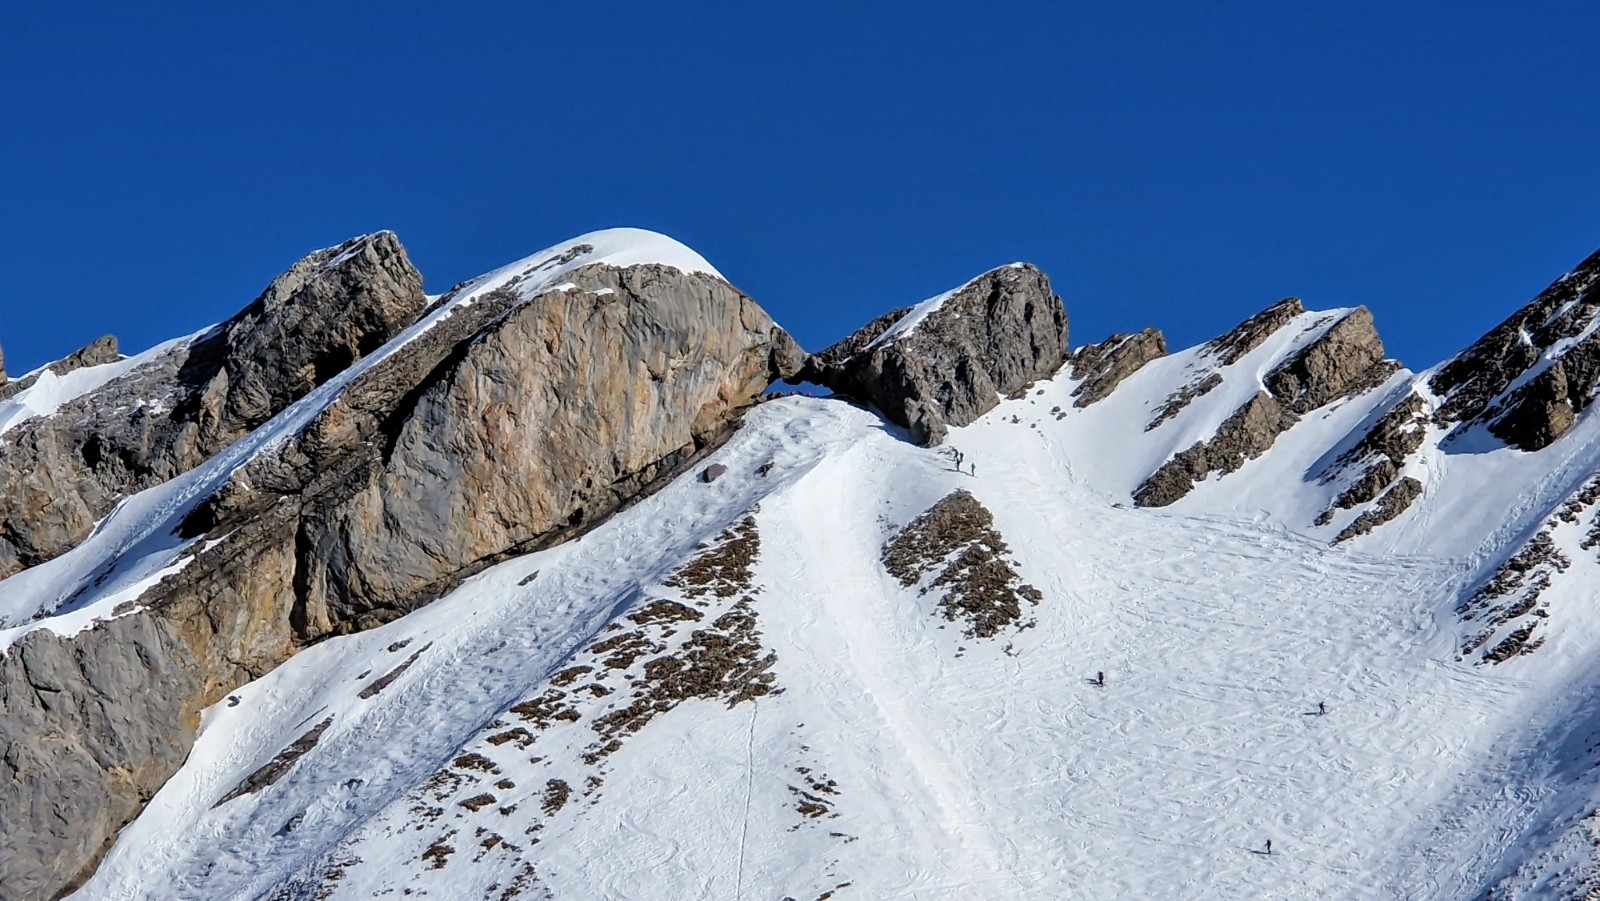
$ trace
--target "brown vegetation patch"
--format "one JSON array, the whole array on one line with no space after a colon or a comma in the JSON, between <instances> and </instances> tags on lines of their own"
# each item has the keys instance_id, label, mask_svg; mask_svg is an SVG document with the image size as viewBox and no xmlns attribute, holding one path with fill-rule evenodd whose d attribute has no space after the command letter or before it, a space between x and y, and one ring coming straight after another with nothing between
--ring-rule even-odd
<instances>
[{"instance_id":1,"label":"brown vegetation patch","mask_svg":"<svg viewBox=\"0 0 1600 901\"><path fill-rule=\"evenodd\" d=\"M642 626L680 622L696 622L703 619L703 614L683 604L669 600L657 600L628 615L628 619Z\"/></svg>"},{"instance_id":2,"label":"brown vegetation patch","mask_svg":"<svg viewBox=\"0 0 1600 901\"><path fill-rule=\"evenodd\" d=\"M451 765L458 770L483 772L493 775L501 775L501 770L492 760L480 754L471 752L458 756Z\"/></svg>"},{"instance_id":3,"label":"brown vegetation patch","mask_svg":"<svg viewBox=\"0 0 1600 901\"><path fill-rule=\"evenodd\" d=\"M436 840L421 854L421 859L428 862L430 869L440 869L446 866L449 855L455 852L454 848L447 843L446 839L454 833L450 833Z\"/></svg>"},{"instance_id":4,"label":"brown vegetation patch","mask_svg":"<svg viewBox=\"0 0 1600 901\"><path fill-rule=\"evenodd\" d=\"M593 667L586 665L577 665L563 669L552 676L549 680L551 684L560 687L566 687L584 675L593 671Z\"/></svg>"},{"instance_id":5,"label":"brown vegetation patch","mask_svg":"<svg viewBox=\"0 0 1600 901\"><path fill-rule=\"evenodd\" d=\"M551 779L547 783L541 799L541 809L546 816L552 816L560 811L566 804L571 794L571 788L564 780L556 779Z\"/></svg>"},{"instance_id":6,"label":"brown vegetation patch","mask_svg":"<svg viewBox=\"0 0 1600 901\"><path fill-rule=\"evenodd\" d=\"M592 654L606 654L601 662L607 669L620 670L626 669L640 657L646 654L659 652L662 648L644 636L642 632L634 631L617 635L593 645L589 650Z\"/></svg>"},{"instance_id":7,"label":"brown vegetation patch","mask_svg":"<svg viewBox=\"0 0 1600 901\"><path fill-rule=\"evenodd\" d=\"M720 534L712 546L676 572L664 584L681 591L688 598L701 598L711 596L726 599L735 597L742 591L748 590L752 583L751 567L759 549L759 539L754 518L747 516Z\"/></svg>"},{"instance_id":8,"label":"brown vegetation patch","mask_svg":"<svg viewBox=\"0 0 1600 901\"><path fill-rule=\"evenodd\" d=\"M935 574L920 592L926 594L944 588L939 604L947 620L963 619L967 624L967 638L991 637L1022 619L1022 601L1037 605L1043 593L1021 581L1008 556L1009 548L993 526L993 516L970 493L958 489L917 518L883 548L882 559L887 571L908 588Z\"/></svg>"},{"instance_id":9,"label":"brown vegetation patch","mask_svg":"<svg viewBox=\"0 0 1600 901\"><path fill-rule=\"evenodd\" d=\"M535 736L523 727L518 726L511 729L488 736L485 741L494 746L499 746L512 741L516 741L518 749L525 749L535 743Z\"/></svg>"},{"instance_id":10,"label":"brown vegetation patch","mask_svg":"<svg viewBox=\"0 0 1600 901\"><path fill-rule=\"evenodd\" d=\"M538 697L522 702L510 708L511 712L542 731L555 722L571 722L579 719L580 715L576 709L569 704L562 703L566 696L564 692L553 689Z\"/></svg>"}]
</instances>

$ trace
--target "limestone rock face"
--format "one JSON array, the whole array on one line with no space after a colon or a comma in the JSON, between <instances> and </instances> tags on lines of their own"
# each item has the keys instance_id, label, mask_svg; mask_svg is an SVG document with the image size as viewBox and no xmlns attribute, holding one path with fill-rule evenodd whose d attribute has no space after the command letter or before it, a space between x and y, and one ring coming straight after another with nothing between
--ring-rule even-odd
<instances>
[{"instance_id":1,"label":"limestone rock face","mask_svg":"<svg viewBox=\"0 0 1600 901\"><path fill-rule=\"evenodd\" d=\"M1071 360L1073 377L1082 383L1073 391L1075 407L1083 408L1105 398L1126 378L1148 363L1167 355L1167 346L1163 333L1153 328L1147 328L1137 333L1115 335L1103 342L1081 348L1073 354Z\"/></svg>"},{"instance_id":2,"label":"limestone rock face","mask_svg":"<svg viewBox=\"0 0 1600 901\"><path fill-rule=\"evenodd\" d=\"M968 424L998 404L999 396L1016 392L1034 381L1054 374L1066 360L1068 325L1064 308L1043 273L1032 265L1014 264L987 272L936 302L911 328L896 328L912 309L897 310L879 317L831 348L808 358L797 380L810 381L873 403L891 420L908 428L914 441L927 446L942 442L948 427Z\"/></svg>"},{"instance_id":3,"label":"limestone rock face","mask_svg":"<svg viewBox=\"0 0 1600 901\"><path fill-rule=\"evenodd\" d=\"M1326 329L1323 334L1272 369L1263 380L1265 388L1232 413L1209 440L1199 442L1177 454L1149 477L1134 494L1135 503L1144 507L1166 506L1181 498L1213 472L1232 473L1270 448L1280 434L1293 426L1304 414L1341 398L1372 390L1396 371L1398 365L1384 359L1384 348L1365 307L1352 311ZM1261 312L1209 345L1219 359L1234 363L1304 311L1298 300L1291 298Z\"/></svg>"},{"instance_id":4,"label":"limestone rock face","mask_svg":"<svg viewBox=\"0 0 1600 901\"><path fill-rule=\"evenodd\" d=\"M420 279L394 235L385 231L312 254L278 277L261 297L237 315L186 346L177 347L140 368L64 405L56 414L23 422L8 431L0 448L0 578L52 558L73 546L122 498L193 468L410 324L427 304ZM58 373L118 359L115 338L104 338L50 367ZM28 387L17 381L0 390Z\"/></svg>"},{"instance_id":5,"label":"limestone rock face","mask_svg":"<svg viewBox=\"0 0 1600 901\"><path fill-rule=\"evenodd\" d=\"M201 709L193 704L199 679L191 654L168 624L152 617L123 617L69 639L47 630L32 631L0 658L0 804L7 828L0 831L0 899L52 898L88 876L99 854L186 758Z\"/></svg>"},{"instance_id":6,"label":"limestone rock face","mask_svg":"<svg viewBox=\"0 0 1600 901\"><path fill-rule=\"evenodd\" d=\"M318 638L368 628L416 608L496 561L572 537L692 464L719 443L772 380L795 371L796 345L753 301L720 279L659 265L591 266L570 273L567 284L528 297L506 289L486 292L351 378L328 407L281 449L251 462L182 522L181 535L210 539L191 545L192 561L139 598L144 609L65 638L34 631L0 664L0 821L27 824L0 834L1 897L48 897L87 874L119 830L181 763L194 738L199 712ZM270 390L205 394L218 423L243 421L277 402ZM205 385L235 385L250 364L217 366ZM315 356L284 352L272 368L308 367L315 378ZM241 330L233 347L250 344ZM60 822L43 812L67 811Z\"/></svg>"}]
</instances>

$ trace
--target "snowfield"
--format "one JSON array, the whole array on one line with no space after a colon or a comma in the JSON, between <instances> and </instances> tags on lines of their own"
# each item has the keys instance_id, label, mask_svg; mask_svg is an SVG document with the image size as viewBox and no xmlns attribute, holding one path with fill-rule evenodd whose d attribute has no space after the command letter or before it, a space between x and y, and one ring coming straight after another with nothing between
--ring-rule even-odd
<instances>
[{"instance_id":1,"label":"snowfield","mask_svg":"<svg viewBox=\"0 0 1600 901\"><path fill-rule=\"evenodd\" d=\"M1593 472L1600 441L1586 422L1554 475L1516 451L1430 457L1431 491L1404 520L1341 546L1307 522L1332 490L1312 477L1320 461L1409 375L1300 422L1266 455L1164 510L1135 510L1126 500L1138 477L1225 417L1276 361L1334 321L1331 314L1311 314L1229 368L1227 382L1154 431L1142 431L1152 409L1199 365L1193 350L1149 364L1103 402L1078 411L1065 373L952 434L947 449L919 449L875 416L839 400L792 397L763 404L714 458L730 472L710 485L689 474L575 542L494 567L427 608L377 630L316 645L209 711L188 764L156 796L77 898L139 897L158 884L175 897L940 898L1470 898L1522 867L1526 887L1579 867L1591 793L1599 626L1579 579L1560 580L1553 638L1539 653L1492 667L1461 660L1456 602L1572 489L1560 472ZM1023 578L1043 594L1018 628L981 640L885 572L880 550L913 518L955 489L967 489L991 511ZM650 656L750 615L773 690L753 696L677 698L603 754L601 724L638 694ZM759 545L736 592L695 598L674 574L735 541L747 516ZM322 723L326 725L274 783L223 799ZM1496 487L1474 518L1437 486L1457 480ZM679 630L641 626L664 599L702 616ZM601 657L637 634L653 649L608 671ZM1595 553L1572 546L1576 572L1594 575ZM1296 486L1272 506L1251 486ZM955 471L953 449L977 465L975 475ZM1507 507L1530 513L1503 529Z\"/></svg>"}]
</instances>

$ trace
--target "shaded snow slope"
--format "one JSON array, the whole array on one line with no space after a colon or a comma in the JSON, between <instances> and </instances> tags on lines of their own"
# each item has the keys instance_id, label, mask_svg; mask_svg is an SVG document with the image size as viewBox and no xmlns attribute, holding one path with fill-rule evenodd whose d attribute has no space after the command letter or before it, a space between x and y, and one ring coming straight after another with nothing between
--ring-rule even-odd
<instances>
[{"instance_id":1,"label":"shaded snow slope","mask_svg":"<svg viewBox=\"0 0 1600 901\"><path fill-rule=\"evenodd\" d=\"M1263 457L1162 510L1132 509L1127 495L1149 468L1215 421L1304 334L1298 329L1240 359L1217 390L1150 433L1149 412L1192 375L1193 354L1152 362L1100 404L1074 411L1065 375L1003 404L935 451L916 448L874 416L838 401L792 398L766 403L713 459L729 472L711 485L687 476L573 543L498 565L429 607L377 630L320 643L208 711L194 754L121 839L79 898L124 897L161 884L180 897L558 897L563 898L802 897L1470 897L1549 843L1540 818L1581 816L1587 796L1573 724L1588 723L1600 626L1576 581L1559 581L1560 628L1536 656L1493 667L1458 658L1465 629L1454 609L1499 561L1495 551L1544 517L1544 500L1484 510L1470 523L1441 521L1447 502L1425 497L1409 530L1389 527L1336 547L1302 516L1319 508L1317 466L1393 393L1392 385L1303 418ZM968 639L930 594L899 585L879 554L909 521L958 488L988 507L1022 577L1043 596L993 639ZM1566 480L1492 450L1465 460L1440 456L1433 486L1496 474L1513 490L1556 497ZM1557 470L1593 467L1600 438L1576 430ZM1278 480L1292 487L1279 505L1247 486ZM705 648L727 651L717 678L704 677ZM1430 522L1457 543L1429 548L1419 531ZM1535 511L1510 525L1505 509ZM977 469L955 471L953 450Z\"/></svg>"}]
</instances>

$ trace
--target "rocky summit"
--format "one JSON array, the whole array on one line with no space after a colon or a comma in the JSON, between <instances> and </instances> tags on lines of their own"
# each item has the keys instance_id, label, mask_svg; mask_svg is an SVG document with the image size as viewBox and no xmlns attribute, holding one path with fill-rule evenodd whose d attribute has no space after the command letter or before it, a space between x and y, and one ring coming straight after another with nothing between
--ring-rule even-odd
<instances>
[{"instance_id":1,"label":"rocky summit","mask_svg":"<svg viewBox=\"0 0 1600 901\"><path fill-rule=\"evenodd\" d=\"M1388 357L1371 312L1279 300L1208 342L1179 350L1145 324L1072 347L1065 304L1036 266L1011 262L921 303L903 303L811 355L692 249L650 231L615 229L577 237L433 295L392 232L360 236L297 261L229 319L129 356L110 336L0 387L0 898L1368 897L1583 898L1600 891L1595 655L1600 654L1600 418L1593 417L1600 254L1585 261L1458 355L1419 373Z\"/></svg>"}]
</instances>

